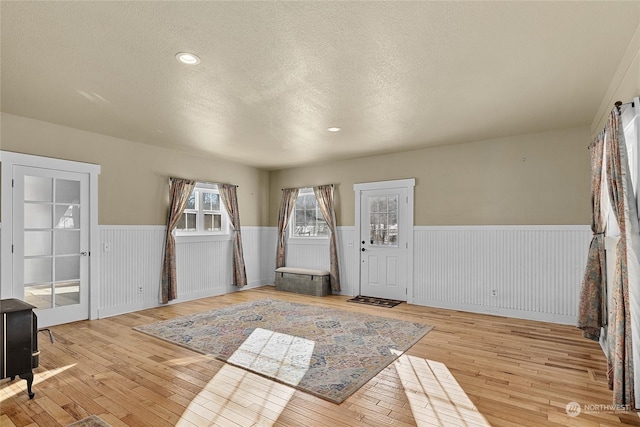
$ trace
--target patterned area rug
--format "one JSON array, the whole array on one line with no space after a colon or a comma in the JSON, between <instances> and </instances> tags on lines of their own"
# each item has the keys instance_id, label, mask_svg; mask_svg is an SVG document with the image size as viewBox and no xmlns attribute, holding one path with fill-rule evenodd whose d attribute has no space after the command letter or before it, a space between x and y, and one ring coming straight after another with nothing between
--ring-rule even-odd
<instances>
[{"instance_id":1,"label":"patterned area rug","mask_svg":"<svg viewBox=\"0 0 640 427\"><path fill-rule=\"evenodd\" d=\"M430 331L433 327L428 325L327 308L269 299L264 299L133 328L134 329L205 354L210 354L223 361L289 385L335 403L340 403L376 375Z\"/></svg>"},{"instance_id":2,"label":"patterned area rug","mask_svg":"<svg viewBox=\"0 0 640 427\"><path fill-rule=\"evenodd\" d=\"M386 299L373 297L361 296L357 296L353 298L346 301L356 303L371 305L382 307L391 308L403 302L404 301Z\"/></svg>"},{"instance_id":3,"label":"patterned area rug","mask_svg":"<svg viewBox=\"0 0 640 427\"><path fill-rule=\"evenodd\" d=\"M111 427L111 425L102 420L97 416L93 415L89 417L68 425L67 427Z\"/></svg>"}]
</instances>

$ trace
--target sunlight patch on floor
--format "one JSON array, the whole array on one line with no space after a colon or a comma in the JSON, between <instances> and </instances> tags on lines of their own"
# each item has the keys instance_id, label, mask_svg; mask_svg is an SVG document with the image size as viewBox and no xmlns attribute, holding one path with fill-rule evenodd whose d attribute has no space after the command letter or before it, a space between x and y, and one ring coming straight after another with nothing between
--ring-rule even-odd
<instances>
[{"instance_id":1,"label":"sunlight patch on floor","mask_svg":"<svg viewBox=\"0 0 640 427\"><path fill-rule=\"evenodd\" d=\"M443 363L411 356L405 354L398 359L394 363L407 397L417 426L458 426L481 427L490 426L487 420L477 409L448 369Z\"/></svg>"},{"instance_id":2,"label":"sunlight patch on floor","mask_svg":"<svg viewBox=\"0 0 640 427\"><path fill-rule=\"evenodd\" d=\"M192 356L190 357L182 357L165 361L164 363L169 366L183 366L192 364L202 360L202 356Z\"/></svg>"},{"instance_id":3,"label":"sunlight patch on floor","mask_svg":"<svg viewBox=\"0 0 640 427\"><path fill-rule=\"evenodd\" d=\"M191 402L176 425L182 427L228 425L250 426L254 425L273 426L295 392L294 388L273 381L235 366L225 364ZM273 376L295 386L304 376L309 367L315 342L297 337L257 328L229 359L230 362L249 367L265 374Z\"/></svg>"},{"instance_id":4,"label":"sunlight patch on floor","mask_svg":"<svg viewBox=\"0 0 640 427\"><path fill-rule=\"evenodd\" d=\"M0 402L6 399L14 396L20 393L27 393L27 381L16 376L12 382L8 378L2 381L2 383L7 382L7 385L0 388ZM40 372L34 373L34 379L32 391L37 393L36 386L50 378L59 374L62 372L75 366L75 363L62 367L48 370Z\"/></svg>"},{"instance_id":5,"label":"sunlight patch on floor","mask_svg":"<svg viewBox=\"0 0 640 427\"><path fill-rule=\"evenodd\" d=\"M297 386L303 378L309 368L315 346L315 342L307 339L260 328L256 328L237 350L229 358L227 362L276 379L292 386Z\"/></svg>"}]
</instances>

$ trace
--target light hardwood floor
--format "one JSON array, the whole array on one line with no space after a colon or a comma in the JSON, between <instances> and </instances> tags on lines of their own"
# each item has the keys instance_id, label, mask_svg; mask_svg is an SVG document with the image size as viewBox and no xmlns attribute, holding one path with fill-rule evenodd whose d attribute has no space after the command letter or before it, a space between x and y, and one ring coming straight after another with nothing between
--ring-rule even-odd
<instances>
[{"instance_id":1,"label":"light hardwood floor","mask_svg":"<svg viewBox=\"0 0 640 427\"><path fill-rule=\"evenodd\" d=\"M271 286L138 312L95 321L83 321L52 328L56 342L51 344L43 333L39 338L41 357L34 386L36 396L32 401L26 397L26 381L0 383L0 426L63 426L95 413L113 426L198 426L202 425L323 426L581 426L640 425L637 413L611 413L590 405L607 405L612 402L606 381L606 361L598 344L582 338L579 329L569 326L468 313L403 304L391 309L347 303L343 296L314 297L278 292ZM435 329L339 406L225 364L214 359L133 331L131 327L260 298L274 298L432 324ZM564 408L573 400L592 412L571 418Z\"/></svg>"}]
</instances>

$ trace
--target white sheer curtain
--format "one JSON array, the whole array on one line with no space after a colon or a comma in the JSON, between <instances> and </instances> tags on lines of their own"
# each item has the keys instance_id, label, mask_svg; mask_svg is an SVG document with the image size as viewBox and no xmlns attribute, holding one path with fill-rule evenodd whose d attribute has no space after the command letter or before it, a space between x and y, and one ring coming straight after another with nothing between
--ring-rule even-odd
<instances>
[{"instance_id":1,"label":"white sheer curtain","mask_svg":"<svg viewBox=\"0 0 640 427\"><path fill-rule=\"evenodd\" d=\"M640 215L640 137L640 98L636 97L633 101L621 107L620 121L624 144L620 156L623 160L623 179L625 229L626 247L626 261L628 285L629 310L631 329L631 349L633 364L633 386L636 399L635 408L640 409L640 374ZM607 179L608 171L603 167L602 208L602 213L605 223L605 245L607 261L607 303L608 311L614 310L615 305L612 285L616 277L616 266L618 262L616 255L616 247L621 236L619 226L613 210ZM610 324L606 329L606 341L602 343L605 349L609 348L614 340L612 332L615 328ZM605 164L609 153L605 148L604 152ZM610 323L615 314L608 317ZM609 357L613 357L611 352L607 352Z\"/></svg>"},{"instance_id":2,"label":"white sheer curtain","mask_svg":"<svg viewBox=\"0 0 640 427\"><path fill-rule=\"evenodd\" d=\"M628 192L629 198L629 223L627 227L627 258L632 335L632 342L634 366L636 409L640 408L640 357L640 214L640 119L640 97L635 97L632 103L622 108L621 120L627 149L630 187Z\"/></svg>"}]
</instances>

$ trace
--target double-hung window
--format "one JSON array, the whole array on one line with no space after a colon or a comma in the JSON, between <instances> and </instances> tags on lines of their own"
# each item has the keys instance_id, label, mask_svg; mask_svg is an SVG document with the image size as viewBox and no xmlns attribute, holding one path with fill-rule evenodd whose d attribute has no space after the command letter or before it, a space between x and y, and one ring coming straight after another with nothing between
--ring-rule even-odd
<instances>
[{"instance_id":1,"label":"double-hung window","mask_svg":"<svg viewBox=\"0 0 640 427\"><path fill-rule=\"evenodd\" d=\"M181 235L196 234L227 234L227 227L226 212L222 203L218 190L217 185L198 183L195 187L188 200L186 207L181 216L176 227L177 232Z\"/></svg>"},{"instance_id":2,"label":"double-hung window","mask_svg":"<svg viewBox=\"0 0 640 427\"><path fill-rule=\"evenodd\" d=\"M290 237L297 238L325 238L329 236L329 229L319 208L314 192L312 188L300 189L294 209L292 221L294 226L290 227L291 231Z\"/></svg>"}]
</instances>

